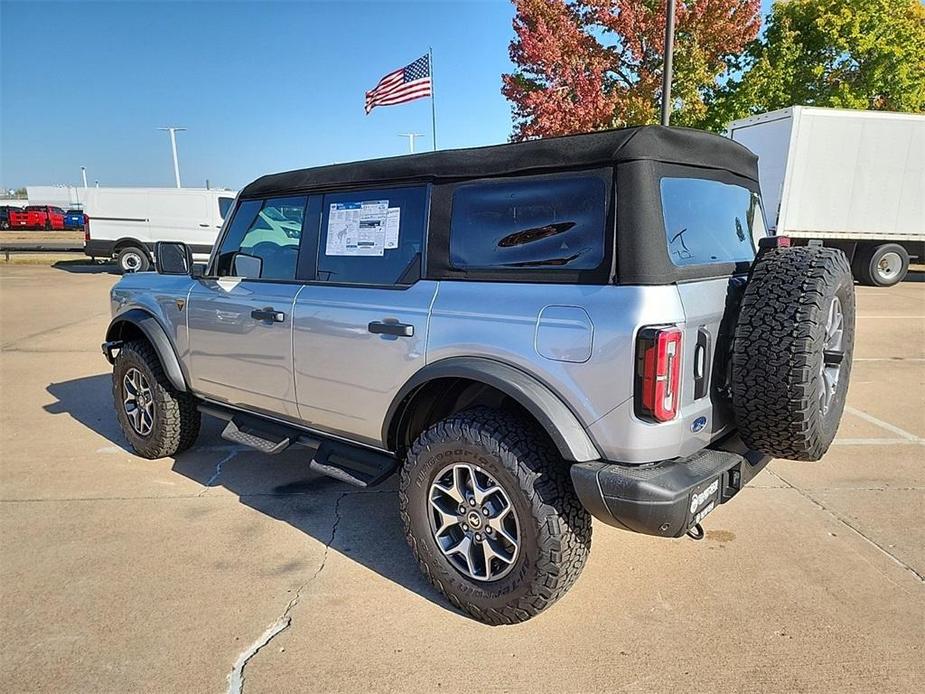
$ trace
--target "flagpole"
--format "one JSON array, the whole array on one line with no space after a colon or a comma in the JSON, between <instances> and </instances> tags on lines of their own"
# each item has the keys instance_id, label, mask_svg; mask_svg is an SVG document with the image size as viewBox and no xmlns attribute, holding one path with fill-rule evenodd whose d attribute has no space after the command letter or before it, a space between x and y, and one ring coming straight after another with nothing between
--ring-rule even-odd
<instances>
[{"instance_id":1,"label":"flagpole","mask_svg":"<svg viewBox=\"0 0 925 694\"><path fill-rule=\"evenodd\" d=\"M429 47L428 55L429 57L429 66L431 85L432 122L433 151L437 151L436 126L435 103L435 97L433 57L432 48Z\"/></svg>"}]
</instances>

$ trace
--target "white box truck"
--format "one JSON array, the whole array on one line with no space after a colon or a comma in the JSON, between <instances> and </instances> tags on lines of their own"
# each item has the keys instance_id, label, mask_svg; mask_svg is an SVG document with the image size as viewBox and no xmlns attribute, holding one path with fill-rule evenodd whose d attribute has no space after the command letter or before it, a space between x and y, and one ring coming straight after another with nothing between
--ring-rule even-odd
<instances>
[{"instance_id":1,"label":"white box truck","mask_svg":"<svg viewBox=\"0 0 925 694\"><path fill-rule=\"evenodd\" d=\"M760 182L769 227L779 235L787 235L800 244L817 238L827 245L841 248L849 256L856 280L873 286L890 286L902 281L908 270L911 257L925 256L925 115L796 106L735 121L729 126L728 135L758 154Z\"/></svg>"},{"instance_id":2,"label":"white box truck","mask_svg":"<svg viewBox=\"0 0 925 694\"><path fill-rule=\"evenodd\" d=\"M115 258L122 272L144 271L151 268L154 244L159 241L181 241L190 246L196 260L207 260L226 216L232 207L236 191L190 188L138 188L102 187L73 189L78 199L71 204L79 204L89 217L89 223L85 230L85 254L94 258Z\"/></svg>"}]
</instances>

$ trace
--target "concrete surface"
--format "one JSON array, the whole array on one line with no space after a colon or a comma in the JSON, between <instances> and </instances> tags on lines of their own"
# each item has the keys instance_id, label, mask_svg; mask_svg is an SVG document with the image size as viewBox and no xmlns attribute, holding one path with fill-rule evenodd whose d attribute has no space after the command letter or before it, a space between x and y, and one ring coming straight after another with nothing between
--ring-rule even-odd
<instances>
[{"instance_id":1,"label":"concrete surface","mask_svg":"<svg viewBox=\"0 0 925 694\"><path fill-rule=\"evenodd\" d=\"M401 534L393 483L363 492L311 474L295 452L270 459L227 445L209 421L196 448L174 460L144 461L128 453L112 412L109 369L98 349L108 317L107 293L115 278L102 269L4 266L0 272L0 688L8 692L219 692L240 687L247 692L414 691L730 691L909 692L925 689L925 283L912 281L890 290L859 288L858 349L847 413L837 441L822 463L775 462L733 501L709 516L705 542L658 540L595 525L591 560L575 588L551 610L524 625L491 629L456 613L420 577Z\"/></svg>"}]
</instances>

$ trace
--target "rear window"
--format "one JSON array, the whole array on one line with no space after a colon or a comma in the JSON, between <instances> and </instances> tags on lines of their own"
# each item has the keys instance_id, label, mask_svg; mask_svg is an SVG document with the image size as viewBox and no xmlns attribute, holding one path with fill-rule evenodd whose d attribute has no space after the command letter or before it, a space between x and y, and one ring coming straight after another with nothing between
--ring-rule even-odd
<instances>
[{"instance_id":1,"label":"rear window","mask_svg":"<svg viewBox=\"0 0 925 694\"><path fill-rule=\"evenodd\" d=\"M559 176L483 182L460 186L453 195L450 237L450 264L457 269L549 269L588 270L597 268L603 260L606 210L606 188L602 178L588 176Z\"/></svg>"},{"instance_id":2,"label":"rear window","mask_svg":"<svg viewBox=\"0 0 925 694\"><path fill-rule=\"evenodd\" d=\"M755 238L766 234L759 198L756 194L744 187L707 179L663 177L660 182L661 200L669 254L674 265L681 266L754 260Z\"/></svg>"},{"instance_id":3,"label":"rear window","mask_svg":"<svg viewBox=\"0 0 925 694\"><path fill-rule=\"evenodd\" d=\"M227 216L227 214L230 209L234 199L230 197L218 197L219 214L221 219L224 220Z\"/></svg>"}]
</instances>

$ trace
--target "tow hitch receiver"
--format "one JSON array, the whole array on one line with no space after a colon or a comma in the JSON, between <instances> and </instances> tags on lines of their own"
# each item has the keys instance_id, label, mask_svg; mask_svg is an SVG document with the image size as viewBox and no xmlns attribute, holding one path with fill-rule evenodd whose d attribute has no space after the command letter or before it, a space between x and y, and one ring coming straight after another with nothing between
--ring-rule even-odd
<instances>
[{"instance_id":1,"label":"tow hitch receiver","mask_svg":"<svg viewBox=\"0 0 925 694\"><path fill-rule=\"evenodd\" d=\"M754 451L738 452L718 449L705 449L687 458L664 461L649 465L626 465L599 461L575 464L571 468L571 476L580 500L595 517L610 525L638 532L665 537L680 537L686 534L695 540L703 536L702 522L717 506L729 500L756 474L766 465L770 458Z\"/></svg>"}]
</instances>

